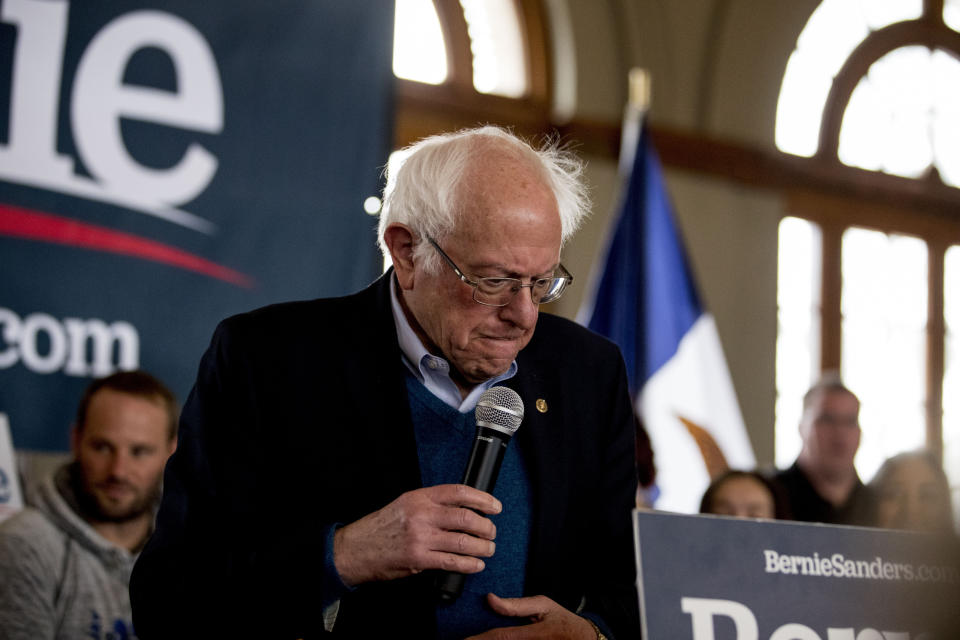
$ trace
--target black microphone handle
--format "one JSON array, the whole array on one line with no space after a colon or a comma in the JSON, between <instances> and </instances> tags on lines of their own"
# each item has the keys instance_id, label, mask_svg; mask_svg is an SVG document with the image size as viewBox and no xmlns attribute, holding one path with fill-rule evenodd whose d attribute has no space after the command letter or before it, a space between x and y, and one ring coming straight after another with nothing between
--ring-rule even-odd
<instances>
[{"instance_id":1,"label":"black microphone handle","mask_svg":"<svg viewBox=\"0 0 960 640\"><path fill-rule=\"evenodd\" d=\"M466 485L491 494L494 489L499 471L510 436L496 430L485 427L478 427L475 439L462 481Z\"/></svg>"},{"instance_id":2,"label":"black microphone handle","mask_svg":"<svg viewBox=\"0 0 960 640\"><path fill-rule=\"evenodd\" d=\"M494 429L479 427L464 475L462 483L488 493L493 491L506 448L510 437ZM462 594L466 575L458 572L442 571L437 574L435 582L440 603L452 603Z\"/></svg>"}]
</instances>

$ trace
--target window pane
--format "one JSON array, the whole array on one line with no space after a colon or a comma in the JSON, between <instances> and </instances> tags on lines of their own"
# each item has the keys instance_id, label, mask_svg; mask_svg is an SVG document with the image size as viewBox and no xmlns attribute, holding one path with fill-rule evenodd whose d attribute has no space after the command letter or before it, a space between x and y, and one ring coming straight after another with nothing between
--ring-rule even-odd
<instances>
[{"instance_id":1,"label":"window pane","mask_svg":"<svg viewBox=\"0 0 960 640\"><path fill-rule=\"evenodd\" d=\"M960 188L960 62L954 56L939 50L933 53L931 60L933 71L932 130L931 135L933 140L934 160L944 183Z\"/></svg>"},{"instance_id":2,"label":"window pane","mask_svg":"<svg viewBox=\"0 0 960 640\"><path fill-rule=\"evenodd\" d=\"M396 0L393 63L393 70L396 77L432 84L441 84L447 76L446 49L440 24L432 0Z\"/></svg>"},{"instance_id":3,"label":"window pane","mask_svg":"<svg viewBox=\"0 0 960 640\"><path fill-rule=\"evenodd\" d=\"M776 359L776 391L775 462L778 467L788 467L799 453L801 445L798 429L801 413L802 397L819 372L820 312L820 231L818 226L808 221L788 216L779 224L778 267L778 329Z\"/></svg>"},{"instance_id":4,"label":"window pane","mask_svg":"<svg viewBox=\"0 0 960 640\"><path fill-rule=\"evenodd\" d=\"M846 383L861 399L861 424L863 433L856 463L861 478L869 479L884 459L896 453L922 446L925 441L925 357L927 310L927 246L921 239L851 227L844 234L842 244L842 286L841 299L842 321L842 374Z\"/></svg>"},{"instance_id":5,"label":"window pane","mask_svg":"<svg viewBox=\"0 0 960 640\"><path fill-rule=\"evenodd\" d=\"M945 24L952 29L956 31L960 31L960 0L945 0L944 4L943 17Z\"/></svg>"},{"instance_id":6,"label":"window pane","mask_svg":"<svg viewBox=\"0 0 960 640\"><path fill-rule=\"evenodd\" d=\"M775 131L775 141L777 148L784 152L806 157L812 156L816 153L823 108L831 86L832 76L824 71L818 50L797 49L790 55L784 76L777 107Z\"/></svg>"},{"instance_id":7,"label":"window pane","mask_svg":"<svg viewBox=\"0 0 960 640\"><path fill-rule=\"evenodd\" d=\"M843 118L837 155L844 164L912 178L920 177L932 163L933 155L931 138L933 90L936 80L930 50L919 46L898 48L876 61L854 91Z\"/></svg>"},{"instance_id":8,"label":"window pane","mask_svg":"<svg viewBox=\"0 0 960 640\"><path fill-rule=\"evenodd\" d=\"M473 59L473 80L475 88L480 92L515 97L522 97L527 90L525 54L514 0L460 0L468 27Z\"/></svg>"},{"instance_id":9,"label":"window pane","mask_svg":"<svg viewBox=\"0 0 960 640\"><path fill-rule=\"evenodd\" d=\"M923 0L824 0L813 12L798 39L796 48L789 58L784 74L777 106L775 141L777 148L787 153L810 157L816 152L824 105L833 79L853 51L870 33L896 23L919 18L923 12ZM860 117L874 101L876 91L858 90L850 104L856 117L843 125L854 129L845 133L857 143L844 151L851 159L844 161L851 165L874 169L884 168L872 153L876 148L871 143L878 130L871 121L860 122ZM914 165L914 156L909 156L906 171L910 171ZM895 156L886 163L897 167ZM948 4L960 4L960 0L948 0ZM945 16L950 7L944 7Z\"/></svg>"},{"instance_id":10,"label":"window pane","mask_svg":"<svg viewBox=\"0 0 960 640\"><path fill-rule=\"evenodd\" d=\"M811 15L806 25L798 38L798 49L813 50L819 49L824 70L831 76L835 75L855 47L867 36L869 31L865 18L858 5L848 0L824 0Z\"/></svg>"},{"instance_id":11,"label":"window pane","mask_svg":"<svg viewBox=\"0 0 960 640\"><path fill-rule=\"evenodd\" d=\"M945 373L942 390L943 398L943 419L944 467L951 484L954 501L954 514L960 524L960 246L953 246L946 251L945 262L944 301L944 313L946 329L945 362Z\"/></svg>"}]
</instances>

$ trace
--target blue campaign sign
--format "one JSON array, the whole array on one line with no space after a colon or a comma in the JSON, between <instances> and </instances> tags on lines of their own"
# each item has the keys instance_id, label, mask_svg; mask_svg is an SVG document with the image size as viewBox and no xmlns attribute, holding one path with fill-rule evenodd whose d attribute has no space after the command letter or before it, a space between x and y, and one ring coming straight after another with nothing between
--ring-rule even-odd
<instances>
[{"instance_id":1,"label":"blue campaign sign","mask_svg":"<svg viewBox=\"0 0 960 640\"><path fill-rule=\"evenodd\" d=\"M644 639L649 640L928 640L957 638L956 609L960 601L960 572L957 563L956 540L876 529L636 511L635 518L638 576Z\"/></svg>"},{"instance_id":2,"label":"blue campaign sign","mask_svg":"<svg viewBox=\"0 0 960 640\"><path fill-rule=\"evenodd\" d=\"M343 294L361 288L380 273L372 218L363 211L364 199L378 193L391 139L393 3L380 0L237 0L221 1L167 0L107 2L76 0L0 0L0 412L7 413L17 449L61 450L67 447L69 425L80 393L89 380L122 369L142 367L167 382L183 402L216 322L227 315L277 301Z\"/></svg>"}]
</instances>

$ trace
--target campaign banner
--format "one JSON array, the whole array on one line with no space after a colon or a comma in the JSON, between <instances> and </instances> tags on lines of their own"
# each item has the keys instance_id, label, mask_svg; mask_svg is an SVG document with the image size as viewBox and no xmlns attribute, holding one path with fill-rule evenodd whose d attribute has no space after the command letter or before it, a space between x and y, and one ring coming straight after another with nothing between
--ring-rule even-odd
<instances>
[{"instance_id":1,"label":"campaign banner","mask_svg":"<svg viewBox=\"0 0 960 640\"><path fill-rule=\"evenodd\" d=\"M935 538L922 534L866 528L636 511L634 520L637 549L638 587L645 640L928 640L957 638L957 606L960 601L960 568L957 564L956 539Z\"/></svg>"},{"instance_id":2,"label":"campaign banner","mask_svg":"<svg viewBox=\"0 0 960 640\"><path fill-rule=\"evenodd\" d=\"M88 381L120 369L143 368L167 383L183 403L216 323L228 315L279 301L345 294L362 288L380 273L373 218L363 210L365 198L378 194L391 140L393 3L381 0L231 0L227 1L157 0L94 2L87 0L0 0L0 410L9 414L14 445L21 450L65 451L76 403Z\"/></svg>"}]
</instances>

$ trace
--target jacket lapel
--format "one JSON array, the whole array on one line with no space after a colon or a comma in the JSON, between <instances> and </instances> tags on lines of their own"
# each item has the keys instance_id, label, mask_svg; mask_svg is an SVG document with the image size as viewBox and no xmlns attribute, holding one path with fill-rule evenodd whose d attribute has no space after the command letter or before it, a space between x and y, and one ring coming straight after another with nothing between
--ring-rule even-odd
<instances>
[{"instance_id":1,"label":"jacket lapel","mask_svg":"<svg viewBox=\"0 0 960 640\"><path fill-rule=\"evenodd\" d=\"M545 380L530 366L524 367L521 361L517 376L504 383L519 393L524 403L524 418L517 435L533 495L533 510L526 590L528 594L543 593L545 585L537 584L537 576L545 575L545 569L557 560L557 542L565 520L569 491L569 478L556 470L568 468L561 462L569 456L568 445L562 436L566 431L562 426L562 398L553 395Z\"/></svg>"}]
</instances>

